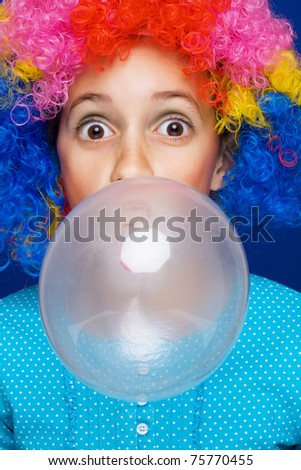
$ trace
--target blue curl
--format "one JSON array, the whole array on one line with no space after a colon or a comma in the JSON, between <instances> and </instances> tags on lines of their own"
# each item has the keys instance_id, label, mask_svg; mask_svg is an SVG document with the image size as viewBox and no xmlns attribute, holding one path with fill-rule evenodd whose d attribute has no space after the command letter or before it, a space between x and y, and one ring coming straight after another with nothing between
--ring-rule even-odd
<instances>
[{"instance_id":1,"label":"blue curl","mask_svg":"<svg viewBox=\"0 0 301 470\"><path fill-rule=\"evenodd\" d=\"M233 158L234 164L225 178L225 187L218 192L218 200L222 207L229 217L234 217L242 216L249 220L252 206L259 206L261 216L273 215L272 225L301 226L301 107L293 104L288 97L280 93L268 92L259 99L259 104L270 127L266 129L258 128L244 124L239 134L238 141L238 149Z\"/></svg>"},{"instance_id":2,"label":"blue curl","mask_svg":"<svg viewBox=\"0 0 301 470\"><path fill-rule=\"evenodd\" d=\"M50 224L53 217L49 204L50 200L63 210L64 200L58 181L60 176L57 154L53 146L49 141L47 125L40 120L34 121L25 119L27 114L25 105L30 107L33 103L21 101L22 106L14 106L23 98L16 93L11 98L13 107L0 110L0 198L1 202L0 223L0 241L1 251L0 268L5 269L9 259L16 259L27 273L34 275L38 275L48 242L47 237L37 237L32 243L28 237L31 233L30 228L30 221L32 217L38 217ZM6 96L11 90L5 79L0 79L0 86L1 95ZM14 123L11 119L12 108L14 114ZM22 126L17 124L23 122Z\"/></svg>"}]
</instances>

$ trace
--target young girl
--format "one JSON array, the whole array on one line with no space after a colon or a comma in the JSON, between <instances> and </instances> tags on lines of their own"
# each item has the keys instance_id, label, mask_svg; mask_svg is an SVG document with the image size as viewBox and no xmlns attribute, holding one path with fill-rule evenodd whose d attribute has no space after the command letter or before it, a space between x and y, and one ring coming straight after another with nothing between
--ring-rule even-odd
<instances>
[{"instance_id":1,"label":"young girl","mask_svg":"<svg viewBox=\"0 0 301 470\"><path fill-rule=\"evenodd\" d=\"M131 177L147 175L169 177L189 184L214 197L229 216L250 218L251 206L260 206L260 215L272 214L278 223L292 225L300 223L301 92L299 59L293 48L293 31L286 20L273 17L266 0L123 0L117 1L85 0L6 0L0 6L1 48L1 225L2 267L12 258L18 260L27 272L38 275L47 243L30 243L30 217L35 216L48 217L51 235L66 212L86 197L112 182ZM301 403L298 384L300 376L300 294L268 280L252 276L247 319L237 344L221 367L205 381L182 395L155 402L127 403L96 393L78 381L65 368L50 347L41 324L36 286L3 299L1 307L0 430L0 449L267 449L298 448L301 442Z\"/></svg>"}]
</instances>

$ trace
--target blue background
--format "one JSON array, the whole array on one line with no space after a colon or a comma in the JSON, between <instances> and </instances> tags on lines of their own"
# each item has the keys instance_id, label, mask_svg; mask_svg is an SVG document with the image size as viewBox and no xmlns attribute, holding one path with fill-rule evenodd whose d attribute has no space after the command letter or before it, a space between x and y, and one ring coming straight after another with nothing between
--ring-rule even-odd
<instances>
[{"instance_id":1,"label":"blue background","mask_svg":"<svg viewBox=\"0 0 301 470\"><path fill-rule=\"evenodd\" d=\"M300 271L301 259L301 228L293 229L280 229L272 233L275 243L268 243L261 239L256 243L247 242L244 244L250 268L250 272L272 279L295 289L301 291L301 275ZM13 265L0 274L0 297L3 297L33 283L38 282L26 275L19 269L17 265ZM282 14L290 20L298 37L296 42L299 52L301 52L301 4L297 7L297 2L294 0L273 0L271 4L276 12Z\"/></svg>"}]
</instances>

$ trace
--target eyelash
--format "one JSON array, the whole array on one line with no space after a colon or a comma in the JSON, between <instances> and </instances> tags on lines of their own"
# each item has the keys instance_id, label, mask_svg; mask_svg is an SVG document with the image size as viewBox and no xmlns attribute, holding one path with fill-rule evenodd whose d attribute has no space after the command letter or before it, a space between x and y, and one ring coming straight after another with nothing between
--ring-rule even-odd
<instances>
[{"instance_id":1,"label":"eyelash","mask_svg":"<svg viewBox=\"0 0 301 470\"><path fill-rule=\"evenodd\" d=\"M105 127L110 130L110 131L113 135L113 132L110 127L110 126L103 122L100 116L90 116L89 117L80 122L80 123L75 129L76 133L85 140L88 141L98 140L102 140L104 138L98 139L91 139L80 136L86 126L90 126L93 124L98 125L103 128ZM105 137L106 138L109 136Z\"/></svg>"},{"instance_id":2,"label":"eyelash","mask_svg":"<svg viewBox=\"0 0 301 470\"><path fill-rule=\"evenodd\" d=\"M111 136L113 133L109 125L103 122L100 116L90 116L79 123L79 124L75 129L77 134L81 137L86 141L91 141L95 140L96 141L103 140ZM171 141L184 141L188 137L186 131L186 135L175 136L163 135L158 133L158 129L165 124L174 122L178 122L183 125L188 127L190 131L194 131L195 129L194 125L188 120L182 116L176 115L165 115L160 123L153 132L156 134L166 138ZM82 136L81 134L86 126L92 125L93 124L101 126L99 127L110 129L111 135L99 138L94 139ZM185 133L185 127L184 130Z\"/></svg>"},{"instance_id":3,"label":"eyelash","mask_svg":"<svg viewBox=\"0 0 301 470\"><path fill-rule=\"evenodd\" d=\"M195 129L195 126L188 120L182 116L176 115L169 115L164 117L162 121L157 127L158 130L162 125L167 123L168 122L172 123L173 122L179 122L184 125L189 127L188 128L192 131L196 130ZM167 138L172 141L183 141L188 137L187 135L175 136L170 136L166 135L163 137Z\"/></svg>"}]
</instances>

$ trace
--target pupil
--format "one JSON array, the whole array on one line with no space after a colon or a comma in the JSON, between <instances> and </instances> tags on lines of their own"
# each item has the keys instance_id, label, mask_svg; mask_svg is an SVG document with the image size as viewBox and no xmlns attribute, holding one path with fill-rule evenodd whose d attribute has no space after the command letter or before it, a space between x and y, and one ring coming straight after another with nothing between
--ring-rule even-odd
<instances>
[{"instance_id":1,"label":"pupil","mask_svg":"<svg viewBox=\"0 0 301 470\"><path fill-rule=\"evenodd\" d=\"M91 139L95 139L102 138L104 134L104 132L103 128L99 125L93 125L95 126L91 126L88 131L88 134Z\"/></svg>"},{"instance_id":2,"label":"pupil","mask_svg":"<svg viewBox=\"0 0 301 470\"><path fill-rule=\"evenodd\" d=\"M174 123L170 123L167 128L168 135L173 136L181 136L183 132L183 128L182 124L181 124L177 122L172 122Z\"/></svg>"}]
</instances>

